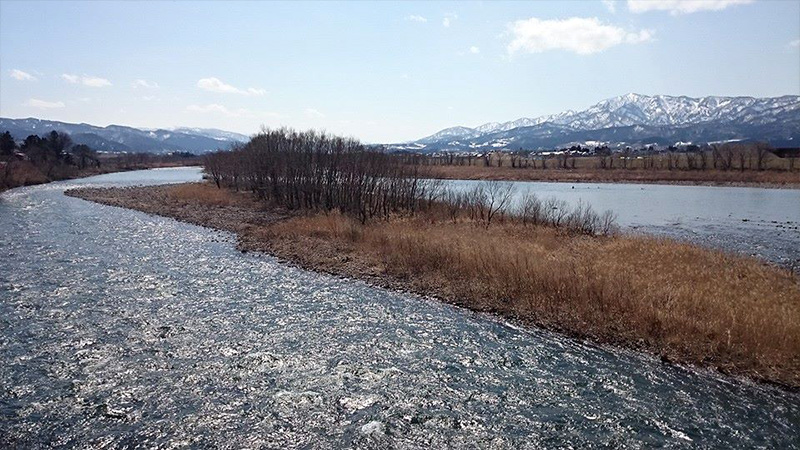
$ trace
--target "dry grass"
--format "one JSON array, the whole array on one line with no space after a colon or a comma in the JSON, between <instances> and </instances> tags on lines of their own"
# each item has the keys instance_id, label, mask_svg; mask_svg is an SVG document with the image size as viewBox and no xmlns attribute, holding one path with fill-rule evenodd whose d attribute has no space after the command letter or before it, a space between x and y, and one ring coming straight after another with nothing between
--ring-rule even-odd
<instances>
[{"instance_id":1,"label":"dry grass","mask_svg":"<svg viewBox=\"0 0 800 450\"><path fill-rule=\"evenodd\" d=\"M525 227L511 223L495 224L488 228L465 220L458 223L426 220L423 216L362 225L344 216L335 214L292 218L256 232L258 239L273 243L267 247L283 257L332 272L358 276L358 271L368 267L419 293L432 294L469 308L504 314L537 325L597 341L622 344L654 352L670 360L718 367L725 371L796 386L800 384L800 287L790 272L753 260L663 239L624 236L605 238L580 236L545 227Z\"/></svg>"},{"instance_id":2,"label":"dry grass","mask_svg":"<svg viewBox=\"0 0 800 450\"><path fill-rule=\"evenodd\" d=\"M12 161L7 163L5 167L0 167L0 191L11 187L24 186L44 183L48 181L47 177L37 168L28 161Z\"/></svg>"},{"instance_id":3,"label":"dry grass","mask_svg":"<svg viewBox=\"0 0 800 450\"><path fill-rule=\"evenodd\" d=\"M231 191L218 189L210 184L204 183L187 183L173 186L168 190L169 194L173 199L186 202L191 202L204 205L219 206L230 206L237 203L237 199Z\"/></svg>"},{"instance_id":4,"label":"dry grass","mask_svg":"<svg viewBox=\"0 0 800 450\"><path fill-rule=\"evenodd\" d=\"M715 170L699 171L677 170L612 169L607 170L590 167L579 167L575 169L544 169L502 167L477 165L469 166L444 166L421 166L424 175L432 178L449 179L459 179L525 181L584 182L624 182L741 185L779 186L800 187L800 171L789 172L772 170L762 171L727 171Z\"/></svg>"},{"instance_id":5,"label":"dry grass","mask_svg":"<svg viewBox=\"0 0 800 450\"><path fill-rule=\"evenodd\" d=\"M263 209L263 205L258 204L249 193L240 192L236 192L226 189L219 189L208 183L201 182L197 183L187 183L170 186L166 193L174 200L186 203L191 203L208 206L249 206L259 209Z\"/></svg>"}]
</instances>

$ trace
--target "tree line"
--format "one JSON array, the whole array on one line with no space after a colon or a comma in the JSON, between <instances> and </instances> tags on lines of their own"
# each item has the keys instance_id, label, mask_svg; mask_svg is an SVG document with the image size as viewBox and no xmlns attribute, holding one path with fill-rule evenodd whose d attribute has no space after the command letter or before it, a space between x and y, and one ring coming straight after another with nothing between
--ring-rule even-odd
<instances>
[{"instance_id":1,"label":"tree line","mask_svg":"<svg viewBox=\"0 0 800 450\"><path fill-rule=\"evenodd\" d=\"M291 129L282 128L273 130L264 129L245 144L239 145L228 151L220 151L206 155L204 161L205 171L218 187L226 186L238 190L252 191L260 199L291 210L304 209L328 211L337 210L356 217L363 223L372 218L388 218L392 213L407 212L413 213L433 194L434 186L418 176L416 167L403 164L391 155L368 148L355 139L334 136L314 131L299 132Z\"/></svg>"},{"instance_id":2,"label":"tree line","mask_svg":"<svg viewBox=\"0 0 800 450\"><path fill-rule=\"evenodd\" d=\"M69 135L55 130L42 136L36 135L30 135L18 144L8 130L0 135L0 189L8 188L23 184L34 183L66 178L71 176L74 172L92 167L99 168L101 164L98 154L85 144L74 144Z\"/></svg>"},{"instance_id":3,"label":"tree line","mask_svg":"<svg viewBox=\"0 0 800 450\"><path fill-rule=\"evenodd\" d=\"M572 232L587 234L609 234L615 230L615 217L610 213L599 215L583 203L572 209L566 202L550 199L543 200L532 194L523 195L519 202L513 202L514 190L512 183L493 181L480 184L468 191L460 192L445 189L442 180L423 180L418 175L418 166L407 162L405 158L365 146L353 139L339 137L313 131L300 132L284 128L275 130L264 130L249 141L230 150L211 153L204 157L205 174L219 187L254 193L257 198L271 205L293 210L324 211L337 211L356 218L363 224L372 219L388 219L396 214L422 214L434 221L445 219L455 221L465 220L488 227L496 221L505 221L534 226L540 225L560 227Z\"/></svg>"},{"instance_id":4,"label":"tree line","mask_svg":"<svg viewBox=\"0 0 800 450\"><path fill-rule=\"evenodd\" d=\"M30 135L20 142L16 141L8 130L0 134L0 190L21 186L77 177L92 174L126 170L140 169L168 165L195 164L199 161L195 154L179 152L168 155L156 155L145 153L100 154L85 144L75 144L68 134L54 130L44 135Z\"/></svg>"},{"instance_id":5,"label":"tree line","mask_svg":"<svg viewBox=\"0 0 800 450\"><path fill-rule=\"evenodd\" d=\"M45 174L50 176L55 168L60 165L75 166L81 169L91 166L99 166L100 162L96 153L88 146L84 144L74 145L71 138L68 134L60 132L54 130L43 136L29 135L19 146L8 131L0 135L0 158L7 160L12 159L18 150L26 160L33 162L37 167L45 168Z\"/></svg>"},{"instance_id":6,"label":"tree line","mask_svg":"<svg viewBox=\"0 0 800 450\"><path fill-rule=\"evenodd\" d=\"M637 153L628 147L616 155L606 148L604 152L600 152L597 167L603 169L612 169L616 168L627 169L633 168L636 161L636 168L666 170L676 170L703 171L710 170L733 171L763 171L768 169L769 160L775 158L771 148L767 143L757 142L753 143L734 143L712 144L702 147L691 145L682 150L672 147L660 152L646 151ZM794 170L794 158L788 158L787 170Z\"/></svg>"},{"instance_id":7,"label":"tree line","mask_svg":"<svg viewBox=\"0 0 800 450\"><path fill-rule=\"evenodd\" d=\"M406 164L424 166L472 166L547 169L558 169L593 168L606 170L617 169L674 170L701 171L715 170L722 171L751 171L782 170L793 171L799 168L797 152L790 152L784 157L778 157L768 144L759 142L749 143L740 143L733 142L700 146L691 145L681 148L671 146L661 150L650 147L635 149L629 147L616 152L605 145L592 148L574 146L551 152L536 152L523 150L513 151L506 150L481 153L451 153L437 154L401 153L397 154Z\"/></svg>"}]
</instances>

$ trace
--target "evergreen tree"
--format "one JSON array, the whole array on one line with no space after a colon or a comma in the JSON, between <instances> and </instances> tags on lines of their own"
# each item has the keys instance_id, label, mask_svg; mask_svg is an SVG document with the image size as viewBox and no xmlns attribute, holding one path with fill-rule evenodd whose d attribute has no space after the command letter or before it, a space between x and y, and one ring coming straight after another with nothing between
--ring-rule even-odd
<instances>
[{"instance_id":1,"label":"evergreen tree","mask_svg":"<svg viewBox=\"0 0 800 450\"><path fill-rule=\"evenodd\" d=\"M17 147L16 143L8 130L0 136L0 157L7 157L13 155L14 151Z\"/></svg>"},{"instance_id":2,"label":"evergreen tree","mask_svg":"<svg viewBox=\"0 0 800 450\"><path fill-rule=\"evenodd\" d=\"M21 148L25 153L29 153L30 150L37 149L43 147L43 139L36 135L29 135L23 142Z\"/></svg>"},{"instance_id":3,"label":"evergreen tree","mask_svg":"<svg viewBox=\"0 0 800 450\"><path fill-rule=\"evenodd\" d=\"M65 150L72 145L72 141L69 135L65 133L60 133L54 130L47 135L46 142L48 147L51 151L57 161L61 161L63 159Z\"/></svg>"}]
</instances>

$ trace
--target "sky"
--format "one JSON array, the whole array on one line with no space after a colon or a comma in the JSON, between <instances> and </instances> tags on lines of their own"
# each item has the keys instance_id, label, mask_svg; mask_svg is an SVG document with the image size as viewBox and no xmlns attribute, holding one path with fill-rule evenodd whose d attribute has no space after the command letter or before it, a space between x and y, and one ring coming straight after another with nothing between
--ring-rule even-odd
<instances>
[{"instance_id":1,"label":"sky","mask_svg":"<svg viewBox=\"0 0 800 450\"><path fill-rule=\"evenodd\" d=\"M105 126L115 124L149 128L206 127L253 134L263 127L313 128L355 137L370 143L392 143L417 139L454 125L470 126L586 108L600 101L626 93L701 96L713 95L762 97L800 94L800 1L686 0L523 2L306 2L61 2L0 0L0 117L32 117Z\"/></svg>"}]
</instances>

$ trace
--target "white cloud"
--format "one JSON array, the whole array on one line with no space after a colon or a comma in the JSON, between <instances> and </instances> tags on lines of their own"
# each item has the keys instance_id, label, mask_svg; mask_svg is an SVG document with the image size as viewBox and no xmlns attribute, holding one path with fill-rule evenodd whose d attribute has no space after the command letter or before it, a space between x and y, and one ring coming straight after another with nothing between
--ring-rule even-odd
<instances>
[{"instance_id":1,"label":"white cloud","mask_svg":"<svg viewBox=\"0 0 800 450\"><path fill-rule=\"evenodd\" d=\"M617 0L601 0L603 4L608 10L610 12L613 14L616 12L616 4Z\"/></svg>"},{"instance_id":2,"label":"white cloud","mask_svg":"<svg viewBox=\"0 0 800 450\"><path fill-rule=\"evenodd\" d=\"M260 96L266 95L267 91L265 89L261 88L253 88L251 87L246 90L249 95Z\"/></svg>"},{"instance_id":3,"label":"white cloud","mask_svg":"<svg viewBox=\"0 0 800 450\"><path fill-rule=\"evenodd\" d=\"M406 17L406 20L417 22L424 23L428 21L425 17L418 15L410 15Z\"/></svg>"},{"instance_id":4,"label":"white cloud","mask_svg":"<svg viewBox=\"0 0 800 450\"><path fill-rule=\"evenodd\" d=\"M81 84L85 86L92 87L102 87L111 86L112 84L110 81L104 78L84 75L85 76L80 76L72 74L65 74L67 73L61 75L61 78L70 83L75 84Z\"/></svg>"},{"instance_id":5,"label":"white cloud","mask_svg":"<svg viewBox=\"0 0 800 450\"><path fill-rule=\"evenodd\" d=\"M305 110L305 115L310 118L315 119L320 118L324 118L325 116L324 114L317 110L313 108L308 108L306 109Z\"/></svg>"},{"instance_id":6,"label":"white cloud","mask_svg":"<svg viewBox=\"0 0 800 450\"><path fill-rule=\"evenodd\" d=\"M266 94L266 90L258 88L251 87L247 89L241 89L225 83L216 77L202 78L197 83L198 88L212 92L221 93L230 93L243 95L262 96Z\"/></svg>"},{"instance_id":7,"label":"white cloud","mask_svg":"<svg viewBox=\"0 0 800 450\"><path fill-rule=\"evenodd\" d=\"M27 106L42 109L51 109L64 108L65 104L61 101L53 102L32 98L24 102L24 106Z\"/></svg>"},{"instance_id":8,"label":"white cloud","mask_svg":"<svg viewBox=\"0 0 800 450\"><path fill-rule=\"evenodd\" d=\"M445 27L450 27L453 21L454 21L458 18L457 14L451 13L447 13L443 19L441 24Z\"/></svg>"},{"instance_id":9,"label":"white cloud","mask_svg":"<svg viewBox=\"0 0 800 450\"><path fill-rule=\"evenodd\" d=\"M82 77L82 82L85 86L94 87L103 87L112 85L110 81L106 79L98 77L87 77Z\"/></svg>"},{"instance_id":10,"label":"white cloud","mask_svg":"<svg viewBox=\"0 0 800 450\"><path fill-rule=\"evenodd\" d=\"M752 3L753 0L628 0L627 5L630 12L637 13L641 13L651 11L668 11L673 15L694 13L700 11L720 11L730 6L744 4Z\"/></svg>"},{"instance_id":11,"label":"white cloud","mask_svg":"<svg viewBox=\"0 0 800 450\"><path fill-rule=\"evenodd\" d=\"M788 45L791 47L796 48L800 47L800 39L796 39L798 40L791 41Z\"/></svg>"},{"instance_id":12,"label":"white cloud","mask_svg":"<svg viewBox=\"0 0 800 450\"><path fill-rule=\"evenodd\" d=\"M200 79L197 83L197 87L201 89L213 92L222 93L242 93L243 91L231 85L226 84L217 78L213 77Z\"/></svg>"},{"instance_id":13,"label":"white cloud","mask_svg":"<svg viewBox=\"0 0 800 450\"><path fill-rule=\"evenodd\" d=\"M543 20L536 18L517 21L508 25L509 33L513 38L507 47L509 54L514 54L518 52L533 53L538 53L550 50L563 50L570 51L583 55L596 53L621 44L634 44L648 41L652 39L652 30L641 30L637 32L630 32L616 26L605 24L596 18L584 18L574 17L566 19Z\"/></svg>"},{"instance_id":14,"label":"white cloud","mask_svg":"<svg viewBox=\"0 0 800 450\"><path fill-rule=\"evenodd\" d=\"M10 76L15 79L21 81L35 81L36 77L28 73L18 69L13 69L11 70L10 71Z\"/></svg>"},{"instance_id":15,"label":"white cloud","mask_svg":"<svg viewBox=\"0 0 800 450\"><path fill-rule=\"evenodd\" d=\"M479 47L475 46L471 46L469 49L469 52L473 54L477 54L481 52L480 51Z\"/></svg>"},{"instance_id":16,"label":"white cloud","mask_svg":"<svg viewBox=\"0 0 800 450\"><path fill-rule=\"evenodd\" d=\"M150 82L146 80L142 79L137 79L132 82L132 87L135 88L158 89L159 87L158 83L154 82Z\"/></svg>"}]
</instances>

